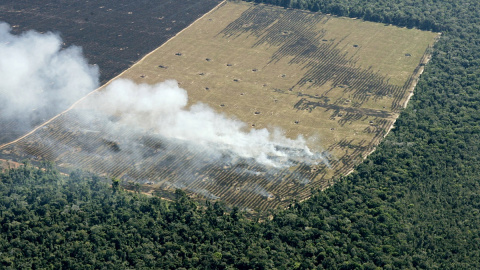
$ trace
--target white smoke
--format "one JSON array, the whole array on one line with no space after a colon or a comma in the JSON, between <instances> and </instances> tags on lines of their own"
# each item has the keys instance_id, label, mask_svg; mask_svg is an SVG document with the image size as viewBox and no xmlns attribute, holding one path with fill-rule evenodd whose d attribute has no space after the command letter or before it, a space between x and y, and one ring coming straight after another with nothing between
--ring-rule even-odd
<instances>
[{"instance_id":1,"label":"white smoke","mask_svg":"<svg viewBox=\"0 0 480 270\"><path fill-rule=\"evenodd\" d=\"M50 32L43 34L33 31L29 31L19 35L13 35L8 24L0 22L0 116L3 120L7 118L22 119L29 119L33 113L43 113L47 111L53 114L65 108L98 86L98 67L90 66L83 57L81 48L73 46L62 50L62 41L58 35Z\"/></svg>"},{"instance_id":2,"label":"white smoke","mask_svg":"<svg viewBox=\"0 0 480 270\"><path fill-rule=\"evenodd\" d=\"M300 136L295 139L286 138L280 130L249 129L245 123L216 112L205 104L198 103L188 107L188 93L179 87L176 81L171 80L154 85L139 84L123 79L117 79L96 95L87 101L95 110L99 110L107 116L114 116L116 121L103 121L103 132L108 131L103 135L111 138L114 130L128 130L138 138L141 132L158 135L166 139L174 140L199 151L205 151L218 156L228 156L229 162L239 159L253 160L265 166L278 167L286 167L298 162L315 163L324 159L321 154L311 152L304 138ZM37 113L41 110L60 111L56 109L66 107L97 87L98 77L98 68L89 65L82 55L81 48L73 46L66 49L61 48L62 42L58 35L51 33L42 34L30 31L17 36L12 34L8 24L0 23L0 119ZM92 111L91 115L83 114L84 121L94 121L96 112ZM128 140L133 141L133 137L124 136L124 141Z\"/></svg>"},{"instance_id":3,"label":"white smoke","mask_svg":"<svg viewBox=\"0 0 480 270\"><path fill-rule=\"evenodd\" d=\"M117 79L105 88L95 100L96 104L94 107L101 107L106 114L119 116L121 124L150 131L169 139L179 140L189 144L202 146L202 149L207 149L247 159L252 159L261 164L276 167L290 166L295 161L310 163L315 163L321 160L323 156L311 152L304 138L300 136L293 140L284 136L280 130L270 132L266 129L247 129L247 124L216 112L207 105L200 103L187 107L188 99L187 92L179 87L176 81L172 80L153 85L137 84L127 79Z\"/></svg>"}]
</instances>

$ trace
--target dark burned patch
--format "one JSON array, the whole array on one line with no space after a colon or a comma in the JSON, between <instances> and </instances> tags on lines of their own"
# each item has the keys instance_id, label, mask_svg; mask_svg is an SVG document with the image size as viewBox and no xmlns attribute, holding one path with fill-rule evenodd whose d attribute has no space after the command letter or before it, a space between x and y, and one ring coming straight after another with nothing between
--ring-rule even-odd
<instances>
[{"instance_id":1,"label":"dark burned patch","mask_svg":"<svg viewBox=\"0 0 480 270\"><path fill-rule=\"evenodd\" d=\"M166 149L166 145L165 144L160 138L152 136L147 135L140 138L139 141L142 145L146 147L156 151L160 150L164 150Z\"/></svg>"},{"instance_id":2,"label":"dark burned patch","mask_svg":"<svg viewBox=\"0 0 480 270\"><path fill-rule=\"evenodd\" d=\"M347 113L346 117L342 114L343 119L348 119L348 116L354 114L362 116L378 117L383 118L389 118L394 116L392 112L387 111L370 109L368 108L359 108L343 106L338 105L334 104L329 104L328 102L315 100L313 101L306 98L301 98L294 106L295 109L300 110L305 110L310 112L317 108L324 108L328 110L333 110L338 113L333 113L332 117L337 117L341 110Z\"/></svg>"},{"instance_id":3,"label":"dark burned patch","mask_svg":"<svg viewBox=\"0 0 480 270\"><path fill-rule=\"evenodd\" d=\"M251 33L255 35L255 36L259 36L273 23L281 16L283 12L280 12L276 9L264 8L260 6L252 7L243 13L242 16L237 19L226 27L221 33L222 34L227 37L236 37L242 34L246 33L250 34Z\"/></svg>"},{"instance_id":4,"label":"dark burned patch","mask_svg":"<svg viewBox=\"0 0 480 270\"><path fill-rule=\"evenodd\" d=\"M144 1L136 2L125 0L112 1L106 0L86 1L59 1L49 0L32 2L31 1L3 0L0 5L0 20L19 26L12 30L17 33L32 29L42 32L52 31L61 33L67 47L72 44L81 46L89 61L99 65L102 71L101 78L103 84L130 66L142 56L153 50L222 1L218 0L201 0L197 1L181 0L166 0L153 4ZM177 11L181 9L181 14Z\"/></svg>"},{"instance_id":5,"label":"dark burned patch","mask_svg":"<svg viewBox=\"0 0 480 270\"><path fill-rule=\"evenodd\" d=\"M376 100L386 96L394 98L390 110L397 111L401 108L406 86L402 87L390 84L386 77L371 69L357 68L355 55L348 57L339 46L340 41L327 42L325 29L317 30L318 24L327 21L329 17L324 15L308 13L296 10L288 10L272 9L262 6L252 6L237 19L231 23L219 33L225 38L237 37L243 34L256 37L257 41L252 45L255 47L266 44L278 47L270 61L277 62L286 57L290 59L289 63L301 65L306 72L293 87L297 86L320 87L329 82L335 87L343 88L345 93L349 93L358 102L362 103L371 99ZM362 47L354 43L353 47L360 49Z\"/></svg>"},{"instance_id":6,"label":"dark burned patch","mask_svg":"<svg viewBox=\"0 0 480 270\"><path fill-rule=\"evenodd\" d=\"M108 115L108 120L115 123L116 122L120 121L121 119L121 117L117 115L110 115L109 117Z\"/></svg>"},{"instance_id":7,"label":"dark burned patch","mask_svg":"<svg viewBox=\"0 0 480 270\"><path fill-rule=\"evenodd\" d=\"M102 139L103 142L111 151L116 152L120 152L121 150L117 142L112 141L104 139Z\"/></svg>"},{"instance_id":8,"label":"dark burned patch","mask_svg":"<svg viewBox=\"0 0 480 270\"><path fill-rule=\"evenodd\" d=\"M4 119L0 118L0 145L14 140L24 134L27 130L31 129L33 125L30 125L30 123L26 123L19 121L16 120L18 119Z\"/></svg>"}]
</instances>

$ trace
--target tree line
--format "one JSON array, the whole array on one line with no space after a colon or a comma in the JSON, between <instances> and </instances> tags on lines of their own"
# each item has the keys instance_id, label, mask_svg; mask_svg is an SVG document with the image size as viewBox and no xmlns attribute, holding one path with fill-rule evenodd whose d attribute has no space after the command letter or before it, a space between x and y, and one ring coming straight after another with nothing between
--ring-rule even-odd
<instances>
[{"instance_id":1,"label":"tree line","mask_svg":"<svg viewBox=\"0 0 480 270\"><path fill-rule=\"evenodd\" d=\"M130 268L189 269L394 269L408 268L429 269L480 269L480 177L477 170L480 159L480 42L480 2L473 0L376 1L372 0L263 1L268 3L384 22L393 15L403 17L404 22L391 22L401 26L410 26L444 32L435 46L433 56L420 79L412 99L397 121L395 127L373 154L350 175L338 180L334 186L324 191L315 191L310 199L284 210L271 211L271 219L260 222L246 218L238 209L227 210L221 203L200 204L192 201L179 190L173 203L156 198L126 192L119 188L113 189L110 180L84 172L74 172L67 176L58 173L53 166L46 164L42 170L27 165L18 169L6 170L0 174L0 263L4 269L126 269Z\"/></svg>"}]
</instances>

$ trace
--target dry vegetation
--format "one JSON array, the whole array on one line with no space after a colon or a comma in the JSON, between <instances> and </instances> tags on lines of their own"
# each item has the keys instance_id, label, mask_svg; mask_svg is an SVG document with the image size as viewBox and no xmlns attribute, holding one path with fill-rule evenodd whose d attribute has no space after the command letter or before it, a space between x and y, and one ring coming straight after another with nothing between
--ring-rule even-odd
<instances>
[{"instance_id":1,"label":"dry vegetation","mask_svg":"<svg viewBox=\"0 0 480 270\"><path fill-rule=\"evenodd\" d=\"M75 113L65 114L37 132L4 150L3 154L54 160L65 166L74 166L119 177L127 181L138 181L161 191L181 188L210 199L221 199L228 203L250 208L263 209L288 205L292 199L306 199L310 194L310 188L326 188L334 177L347 173L371 151L387 133L408 99L414 84L428 58L428 51L438 34L356 20L260 5L226 2L149 55L120 76L151 84L174 78L188 91L190 104L202 102L229 116L242 120L254 128L280 127L291 138L303 135L309 139L309 146L318 151L327 151L330 156L330 166L323 165L313 166L302 165L284 170L269 170L250 164L240 163L235 165L211 164L200 154L193 154L180 145L168 153L158 153L164 143L147 134L138 140L141 154L139 158L118 148L122 141L104 141L100 127L93 123L76 122ZM84 131L87 127L98 132Z\"/></svg>"},{"instance_id":2,"label":"dry vegetation","mask_svg":"<svg viewBox=\"0 0 480 270\"><path fill-rule=\"evenodd\" d=\"M66 47L73 45L82 47L86 58L93 64L97 64L101 68L100 81L104 83L119 74L148 53L164 43L176 33L183 29L218 4L221 0L200 0L196 1L182 0L165 0L155 3L121 0L116 1L102 0L91 1L87 0L69 1L30 1L2 0L0 4L0 21L11 24L13 33L18 34L31 30L42 32L56 32L60 33ZM21 122L15 120L7 119L0 113L0 145L11 141L30 131L35 127L61 111L51 108L46 112L24 112L30 116Z\"/></svg>"}]
</instances>

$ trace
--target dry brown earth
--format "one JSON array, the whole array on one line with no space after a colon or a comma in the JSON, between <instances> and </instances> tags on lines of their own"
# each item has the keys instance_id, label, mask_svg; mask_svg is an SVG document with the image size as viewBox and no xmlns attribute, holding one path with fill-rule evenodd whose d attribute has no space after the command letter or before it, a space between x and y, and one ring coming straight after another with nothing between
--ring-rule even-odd
<instances>
[{"instance_id":1,"label":"dry brown earth","mask_svg":"<svg viewBox=\"0 0 480 270\"><path fill-rule=\"evenodd\" d=\"M139 140L139 159L130 152L117 150L122 149L122 139L106 141L102 136L101 127L94 127L101 132L87 132L95 123L86 126L74 117L81 109L65 114L28 137L4 149L18 156L54 160L64 166L77 166L97 172L149 184L160 191L181 188L208 199L222 199L227 203L260 210L287 205L294 199L302 200L310 196L310 188L326 188L334 178L348 173L384 138L408 100L415 82L428 58L428 52L438 34L433 33L301 11L244 3L226 2L166 43L121 75L139 82L151 84L174 78L188 91L190 104L202 102L229 116L243 121L253 128L282 128L288 137L294 138L301 134L309 139L309 146L317 151L326 151L329 156L329 165L310 166L303 164L283 170L267 169L254 164L211 164L202 154L193 154L181 146L169 147L169 153L160 151L163 142L147 134ZM87 99L82 108L89 108Z\"/></svg>"}]
</instances>

